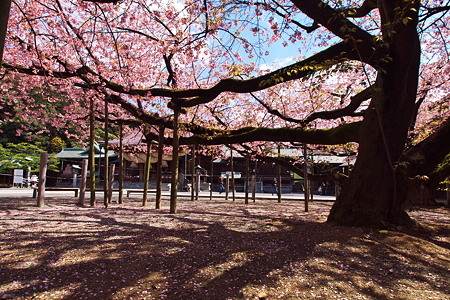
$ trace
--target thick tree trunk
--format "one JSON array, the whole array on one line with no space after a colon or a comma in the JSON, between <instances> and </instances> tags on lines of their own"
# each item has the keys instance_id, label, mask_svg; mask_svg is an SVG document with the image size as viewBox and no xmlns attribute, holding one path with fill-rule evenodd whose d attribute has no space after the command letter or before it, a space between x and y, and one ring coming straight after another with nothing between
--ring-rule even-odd
<instances>
[{"instance_id":1,"label":"thick tree trunk","mask_svg":"<svg viewBox=\"0 0 450 300\"><path fill-rule=\"evenodd\" d=\"M407 195L406 180L397 166L399 160L403 152L408 131L413 115L417 89L418 77L418 71L420 60L420 47L415 22L411 21L406 26L403 22L395 27L395 33L386 34L389 44L389 57L390 63L382 65L372 92L372 101L365 115L360 134L359 154L353 170L347 183L338 197L330 213L328 220L337 224L363 226L382 226L388 224L397 224L408 225L411 221L404 210ZM394 6L391 11L387 11L385 17L394 16Z\"/></svg>"},{"instance_id":2,"label":"thick tree trunk","mask_svg":"<svg viewBox=\"0 0 450 300\"><path fill-rule=\"evenodd\" d=\"M0 3L0 55L0 63L2 62L3 52L4 50L5 40L9 15L10 10L12 1L10 0L1 0Z\"/></svg>"},{"instance_id":3,"label":"thick tree trunk","mask_svg":"<svg viewBox=\"0 0 450 300\"><path fill-rule=\"evenodd\" d=\"M407 206L411 206L424 205L429 206L438 205L434 198L435 190L436 192L437 185L432 183L427 177L418 176L408 182L407 186L406 195L407 202L404 204Z\"/></svg>"}]
</instances>

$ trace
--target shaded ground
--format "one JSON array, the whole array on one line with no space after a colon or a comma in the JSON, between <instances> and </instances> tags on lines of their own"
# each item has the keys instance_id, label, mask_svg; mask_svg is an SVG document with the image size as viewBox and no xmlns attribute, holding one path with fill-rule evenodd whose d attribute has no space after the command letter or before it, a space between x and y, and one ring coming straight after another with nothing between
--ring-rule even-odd
<instances>
[{"instance_id":1,"label":"shaded ground","mask_svg":"<svg viewBox=\"0 0 450 300\"><path fill-rule=\"evenodd\" d=\"M428 227L427 233L408 233L331 226L324 223L332 203L311 202L309 212L305 214L303 203L295 201L286 201L280 204L267 200L245 205L241 202L200 200L195 202L179 199L178 214L168 214L168 200L163 201L163 210L153 210L153 202L147 207L141 207L140 199L136 196L123 205L113 204L109 209L74 206L75 199L48 199L46 208L34 208L35 200L30 198L0 198L0 299L261 299L450 299L450 214L447 208L422 208L409 213Z\"/></svg>"}]
</instances>

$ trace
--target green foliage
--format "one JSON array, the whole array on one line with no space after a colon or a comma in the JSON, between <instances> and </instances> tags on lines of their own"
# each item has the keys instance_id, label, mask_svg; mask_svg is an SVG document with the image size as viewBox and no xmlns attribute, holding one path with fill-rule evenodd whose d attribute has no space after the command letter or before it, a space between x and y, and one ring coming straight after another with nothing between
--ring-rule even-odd
<instances>
[{"instance_id":1,"label":"green foliage","mask_svg":"<svg viewBox=\"0 0 450 300\"><path fill-rule=\"evenodd\" d=\"M12 173L14 169L18 169L29 170L33 173L39 172L40 160L40 154L45 151L34 145L27 143L20 143L16 144L12 143L8 143L6 147L0 146L0 173L7 174ZM57 171L58 169L59 159L53 156L54 155L49 155L48 162L48 170Z\"/></svg>"},{"instance_id":2,"label":"green foliage","mask_svg":"<svg viewBox=\"0 0 450 300\"><path fill-rule=\"evenodd\" d=\"M51 139L48 147L48 151L51 153L57 153L61 152L62 149L66 147L66 142L64 141L59 137L53 137L55 138Z\"/></svg>"},{"instance_id":3,"label":"green foliage","mask_svg":"<svg viewBox=\"0 0 450 300\"><path fill-rule=\"evenodd\" d=\"M71 136L76 136L80 134L79 126L69 119L64 117L67 113L68 107L71 103L69 97L66 93L61 91L57 85L47 85L37 86L25 92L21 91L20 77L16 77L8 76L0 84L13 84L6 95L2 97L2 108L0 112L0 132L7 132L12 134L0 135L0 143L4 146L8 143L15 143L28 142L34 144L47 151L52 152L50 141L53 137L61 137L67 145L72 141L66 137L68 132ZM54 125L54 120L63 118L66 121L58 125Z\"/></svg>"}]
</instances>

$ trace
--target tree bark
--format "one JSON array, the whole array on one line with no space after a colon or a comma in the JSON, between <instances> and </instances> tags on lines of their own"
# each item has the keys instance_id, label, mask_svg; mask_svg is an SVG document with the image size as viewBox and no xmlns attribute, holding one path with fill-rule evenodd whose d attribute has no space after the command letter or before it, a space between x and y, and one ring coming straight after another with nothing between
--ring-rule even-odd
<instances>
[{"instance_id":1,"label":"tree bark","mask_svg":"<svg viewBox=\"0 0 450 300\"><path fill-rule=\"evenodd\" d=\"M405 196L407 200L404 206L410 206L423 205L432 206L437 204L434 198L436 189L437 189L437 185L432 184L432 183L427 176L417 176L407 182L407 187Z\"/></svg>"}]
</instances>

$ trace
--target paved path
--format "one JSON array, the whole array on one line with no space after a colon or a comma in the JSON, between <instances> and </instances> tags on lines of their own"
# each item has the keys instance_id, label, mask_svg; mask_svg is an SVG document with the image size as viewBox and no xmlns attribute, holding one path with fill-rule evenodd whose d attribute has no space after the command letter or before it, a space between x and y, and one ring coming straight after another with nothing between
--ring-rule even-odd
<instances>
[{"instance_id":1,"label":"paved path","mask_svg":"<svg viewBox=\"0 0 450 300\"><path fill-rule=\"evenodd\" d=\"M281 195L281 200L295 200L304 201L304 193L287 193ZM269 193L256 193L255 196L256 199L272 200L276 200L278 199L277 195L273 195ZM314 194L313 199L320 201L334 201L336 196L326 196L318 195ZM225 198L225 193L219 194L217 191L212 193L213 198ZM234 194L237 199L244 199L246 193L238 192ZM201 192L198 197L206 198L210 198L210 192ZM191 197L191 192L179 192L178 195L185 197ZM229 193L228 197L232 200L232 193ZM250 193L248 197L250 201L253 195Z\"/></svg>"},{"instance_id":2,"label":"paved path","mask_svg":"<svg viewBox=\"0 0 450 300\"><path fill-rule=\"evenodd\" d=\"M33 190L30 188L0 188L0 199L8 197L27 197L32 198ZM74 197L74 192L68 191L46 191L46 197ZM293 200L304 201L304 193L287 193L282 195L282 200ZM256 199L273 200L277 200L277 196L269 193L256 193ZM313 197L315 201L334 201L336 196L324 196L315 194ZM225 193L212 192L212 195L214 199L221 198L225 199ZM178 197L191 197L191 192L178 192ZM207 191L205 192L200 192L199 197L202 198L209 198L211 193ZM239 192L234 195L238 199L245 199L245 193ZM129 198L142 198L142 193L132 193ZM170 196L170 191L163 191L163 195L165 198ZM103 190L96 193L100 198L103 194ZM113 192L113 199L117 197L118 192ZM151 200L154 194L154 190L149 195ZM249 196L249 200L252 201L252 196L250 192ZM229 193L229 199L232 199L232 193ZM86 192L86 196L88 196L90 192ZM123 196L127 196L125 192Z\"/></svg>"}]
</instances>

